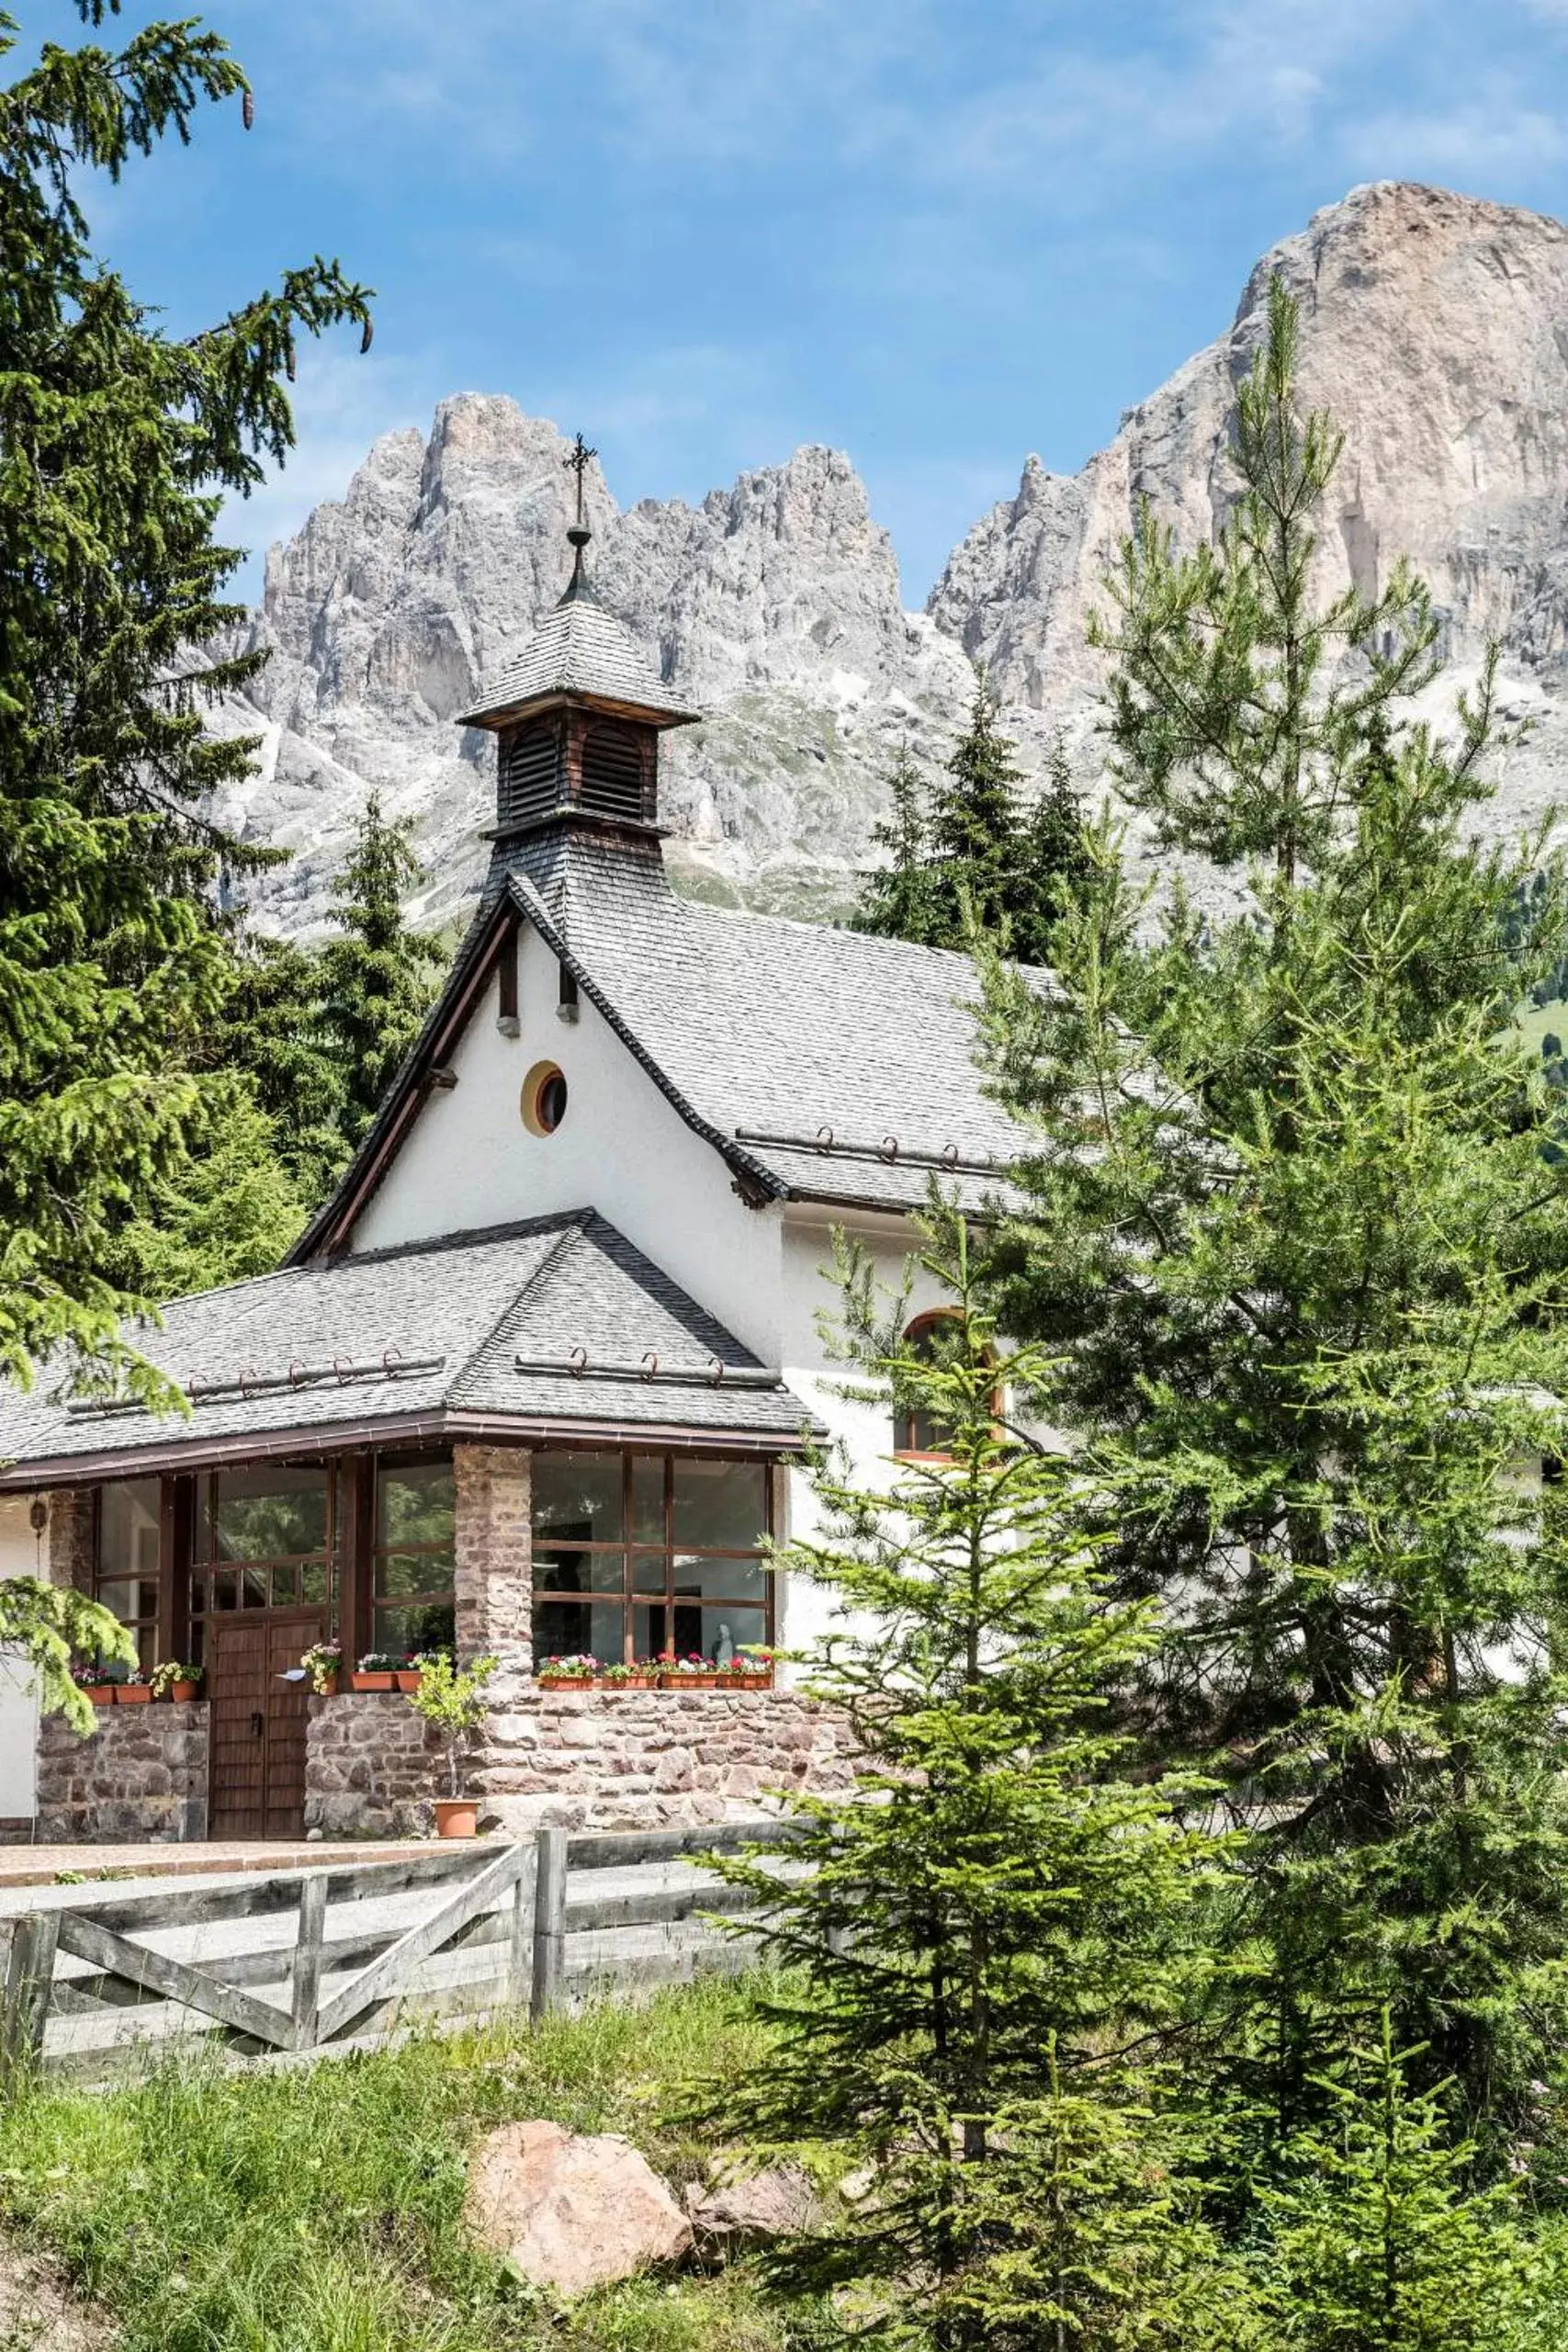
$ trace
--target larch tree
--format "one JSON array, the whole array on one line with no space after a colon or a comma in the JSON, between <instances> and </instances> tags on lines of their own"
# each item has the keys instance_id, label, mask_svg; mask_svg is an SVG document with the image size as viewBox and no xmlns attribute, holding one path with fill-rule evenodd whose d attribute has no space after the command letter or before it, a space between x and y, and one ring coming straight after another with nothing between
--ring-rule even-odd
<instances>
[{"instance_id":1,"label":"larch tree","mask_svg":"<svg viewBox=\"0 0 1568 2352\"><path fill-rule=\"evenodd\" d=\"M779 1565L824 1585L844 1620L816 1658L807 1687L841 1714L859 1761L842 1795L791 1796L792 1858L809 1866L781 1887L762 1863L718 1862L767 1894L764 1949L792 1972L764 2006L776 2037L748 2081L722 2086L726 2123L767 2143L825 2142L870 2173L870 2192L832 2228L781 2250L774 2268L794 2284L849 2292L857 2340L951 2352L1203 2344L1195 2292L1213 2250L1180 2181L1155 2054L1179 2017L1194 1897L1215 1848L1179 1815L1201 1801L1190 1783L1130 1773L1131 1744L1108 1723L1110 1699L1156 1639L1151 1606L1111 1598L1066 1509L1067 1465L1017 1428L1000 1402L998 1330L976 1287L964 1217L933 1206L924 1262L953 1303L924 1348L904 1339L908 1300L881 1296L867 1262L840 1243L848 1390L919 1421L938 1442L873 1487L829 1457L814 1464L820 1532L790 1544ZM1008 1385L1044 1380L1043 1361L1029 1354L1006 1362Z\"/></svg>"},{"instance_id":2,"label":"larch tree","mask_svg":"<svg viewBox=\"0 0 1568 2352\"><path fill-rule=\"evenodd\" d=\"M986 977L992 1080L1034 1134L990 1268L1000 1324L1054 1356L1036 1399L1070 1450L1086 1538L1103 1541L1119 1591L1163 1602L1167 1634L1144 1671L1134 1720L1154 1755L1214 1773L1248 1839L1223 1933L1257 1962L1230 2046L1233 2087L1266 2140L1312 2120L1327 2056L1388 2005L1420 2091L1441 2081L1490 2165L1550 2141L1568 2019L1568 1819L1558 1767L1568 1568L1560 1495L1532 1466L1563 1451L1568 1385L1568 1198L1555 1098L1507 1018L1533 977L1561 960L1568 913L1562 870L1534 841L1491 848L1475 838L1494 730L1490 675L1441 734L1412 717L1408 698L1435 677L1436 622L1422 585L1396 564L1378 594L1314 597L1315 519L1340 454L1330 421L1297 407L1295 308L1276 282L1266 345L1239 393L1234 501L1219 541L1183 553L1145 512L1111 585L1110 729L1118 788L1171 850L1201 854L1226 875L1234 910L1200 916L1178 890L1156 930L1107 820L1092 840L1098 880L1055 923L1048 946L1062 990L1045 1004L993 958Z\"/></svg>"}]
</instances>

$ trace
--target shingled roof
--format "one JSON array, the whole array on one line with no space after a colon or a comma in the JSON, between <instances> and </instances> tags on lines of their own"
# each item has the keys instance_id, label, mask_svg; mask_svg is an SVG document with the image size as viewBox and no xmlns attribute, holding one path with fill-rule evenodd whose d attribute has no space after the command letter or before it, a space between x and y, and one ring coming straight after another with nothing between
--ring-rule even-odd
<instances>
[{"instance_id":1,"label":"shingled roof","mask_svg":"<svg viewBox=\"0 0 1568 2352\"><path fill-rule=\"evenodd\" d=\"M536 706L557 698L592 700L635 711L665 727L694 722L699 715L670 692L651 662L621 622L594 601L585 589L570 593L531 636L518 660L490 686L482 703L457 721L461 725L492 728L524 706Z\"/></svg>"},{"instance_id":2,"label":"shingled roof","mask_svg":"<svg viewBox=\"0 0 1568 2352\"><path fill-rule=\"evenodd\" d=\"M566 840L548 874L512 875L513 899L570 962L582 987L702 1127L729 1140L780 1195L898 1209L924 1202L933 1172L970 1207L997 1197L1009 1166L1031 1147L1031 1136L987 1094L976 1061L976 974L967 956L818 924L716 908L675 896L657 859L634 845ZM1024 972L1043 994L1055 985L1046 971Z\"/></svg>"},{"instance_id":3,"label":"shingled roof","mask_svg":"<svg viewBox=\"0 0 1568 2352\"><path fill-rule=\"evenodd\" d=\"M779 1379L595 1212L585 1210L304 1266L174 1302L161 1330L137 1329L129 1335L141 1352L180 1384L193 1407L190 1420L155 1417L132 1403L62 1398L43 1383L30 1395L0 1388L0 1488L276 1452L287 1443L305 1447L479 1434L617 1443L718 1443L775 1453L797 1443L812 1417Z\"/></svg>"}]
</instances>

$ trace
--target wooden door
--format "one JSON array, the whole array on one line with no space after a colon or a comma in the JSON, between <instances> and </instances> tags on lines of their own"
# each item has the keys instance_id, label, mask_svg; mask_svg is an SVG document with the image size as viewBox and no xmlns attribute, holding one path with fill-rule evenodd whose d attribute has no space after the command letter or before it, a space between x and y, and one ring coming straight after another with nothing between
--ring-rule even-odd
<instances>
[{"instance_id":1,"label":"wooden door","mask_svg":"<svg viewBox=\"0 0 1568 2352\"><path fill-rule=\"evenodd\" d=\"M214 1838L297 1838L303 1835L309 1683L282 1680L283 1674L326 1629L322 1611L303 1612L257 1611L208 1624L208 1694L210 1705L209 1836Z\"/></svg>"}]
</instances>

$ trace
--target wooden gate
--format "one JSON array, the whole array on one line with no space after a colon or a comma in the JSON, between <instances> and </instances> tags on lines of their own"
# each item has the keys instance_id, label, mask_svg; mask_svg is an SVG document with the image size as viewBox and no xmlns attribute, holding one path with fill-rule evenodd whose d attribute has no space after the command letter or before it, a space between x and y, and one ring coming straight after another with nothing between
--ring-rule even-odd
<instances>
[{"instance_id":1,"label":"wooden gate","mask_svg":"<svg viewBox=\"0 0 1568 2352\"><path fill-rule=\"evenodd\" d=\"M209 1622L207 1669L210 1739L208 1835L214 1839L296 1838L303 1834L309 1685L283 1680L283 1674L325 1630L324 1611L260 1611Z\"/></svg>"}]
</instances>

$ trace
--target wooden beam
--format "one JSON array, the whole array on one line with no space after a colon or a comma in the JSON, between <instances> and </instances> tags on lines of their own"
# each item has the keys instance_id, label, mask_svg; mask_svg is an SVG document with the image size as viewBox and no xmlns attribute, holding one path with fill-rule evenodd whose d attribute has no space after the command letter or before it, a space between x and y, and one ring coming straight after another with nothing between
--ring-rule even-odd
<instances>
[{"instance_id":1,"label":"wooden beam","mask_svg":"<svg viewBox=\"0 0 1568 2352\"><path fill-rule=\"evenodd\" d=\"M49 1915L57 1919L60 1949L163 1997L211 2018L235 2030L286 2051L299 2046L294 2019L273 2006L187 1965L138 1945L85 1917L63 1910Z\"/></svg>"},{"instance_id":2,"label":"wooden beam","mask_svg":"<svg viewBox=\"0 0 1568 2352\"><path fill-rule=\"evenodd\" d=\"M23 2076L36 2068L41 2057L51 1994L55 1954L59 1939L60 1914L52 1909L24 1913L13 1925L3 2013L0 2017L0 2086L8 2090Z\"/></svg>"},{"instance_id":3,"label":"wooden beam","mask_svg":"<svg viewBox=\"0 0 1568 2352\"><path fill-rule=\"evenodd\" d=\"M312 2047L316 2037L322 1962L327 1889L325 1875L313 1875L301 1882L299 1921L291 1980L291 2008L298 2047Z\"/></svg>"},{"instance_id":4,"label":"wooden beam","mask_svg":"<svg viewBox=\"0 0 1568 2352\"><path fill-rule=\"evenodd\" d=\"M317 2037L321 2042L335 2038L368 2008L405 1989L402 1980L420 1962L432 1955L478 1915L496 1907L499 1898L513 1887L523 1867L527 1848L517 1845L509 1848L445 1905L406 1933L374 1963L320 2008Z\"/></svg>"},{"instance_id":5,"label":"wooden beam","mask_svg":"<svg viewBox=\"0 0 1568 2352\"><path fill-rule=\"evenodd\" d=\"M536 2022L560 2005L564 1982L568 1837L562 1828L544 1828L538 1834L531 2014Z\"/></svg>"}]
</instances>

